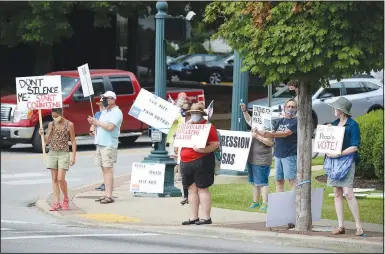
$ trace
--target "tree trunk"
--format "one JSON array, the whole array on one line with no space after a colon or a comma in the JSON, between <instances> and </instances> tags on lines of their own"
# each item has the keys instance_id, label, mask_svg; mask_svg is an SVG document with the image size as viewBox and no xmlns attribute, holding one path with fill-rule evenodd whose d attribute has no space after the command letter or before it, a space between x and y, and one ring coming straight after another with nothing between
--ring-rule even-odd
<instances>
[{"instance_id":1,"label":"tree trunk","mask_svg":"<svg viewBox=\"0 0 385 254\"><path fill-rule=\"evenodd\" d=\"M50 45L46 45L42 44L44 45L37 45L36 47L35 56L34 75L40 76L52 71L53 55L53 47Z\"/></svg>"},{"instance_id":2,"label":"tree trunk","mask_svg":"<svg viewBox=\"0 0 385 254\"><path fill-rule=\"evenodd\" d=\"M298 142L297 173L297 183L298 185L296 189L296 231L308 231L312 229L311 199L311 166L312 144L312 108L311 85L304 81L300 81L298 108ZM310 181L308 182L302 183L305 181Z\"/></svg>"}]
</instances>

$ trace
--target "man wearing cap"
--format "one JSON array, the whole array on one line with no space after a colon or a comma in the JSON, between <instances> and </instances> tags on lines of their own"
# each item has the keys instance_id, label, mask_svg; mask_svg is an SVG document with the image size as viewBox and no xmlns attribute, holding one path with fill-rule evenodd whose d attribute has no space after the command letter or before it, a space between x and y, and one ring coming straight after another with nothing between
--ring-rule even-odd
<instances>
[{"instance_id":1,"label":"man wearing cap","mask_svg":"<svg viewBox=\"0 0 385 254\"><path fill-rule=\"evenodd\" d=\"M208 188L213 185L214 181L215 163L215 156L213 152L220 146L216 129L211 123L211 125L205 148L181 148L180 154L181 160L180 165L182 176L182 182L183 188L188 188L188 200L190 208L190 216L189 220L182 222L182 225L189 225L194 224L199 225L212 223L211 216L210 217L212 201L210 193ZM187 124L205 124L208 122L202 117L207 115L204 111L204 103L197 103L192 105L190 110L186 112L186 115L190 115L191 117ZM202 206L203 216L200 221L198 216L199 204Z\"/></svg>"},{"instance_id":2,"label":"man wearing cap","mask_svg":"<svg viewBox=\"0 0 385 254\"><path fill-rule=\"evenodd\" d=\"M96 200L103 204L113 203L112 195L113 185L113 166L117 159L117 150L119 141L120 129L123 120L123 116L122 112L116 104L116 94L111 91L107 91L102 96L104 109L100 116L99 120L90 116L87 118L89 123L96 126L96 134L95 138L96 152L96 164L102 168L105 186L105 195Z\"/></svg>"}]
</instances>

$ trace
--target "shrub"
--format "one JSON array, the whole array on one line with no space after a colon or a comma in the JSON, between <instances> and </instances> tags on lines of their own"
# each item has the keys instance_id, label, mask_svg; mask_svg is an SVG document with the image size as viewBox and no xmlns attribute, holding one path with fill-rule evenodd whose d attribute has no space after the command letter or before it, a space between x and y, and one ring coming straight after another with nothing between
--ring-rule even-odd
<instances>
[{"instance_id":1,"label":"shrub","mask_svg":"<svg viewBox=\"0 0 385 254\"><path fill-rule=\"evenodd\" d=\"M359 152L361 159L360 163L356 166L356 175L361 176L367 178L375 178L383 180L384 174L384 147L383 149L384 135L383 131L384 123L384 110L376 110L364 115L357 118L356 120L360 126L361 138L361 144Z\"/></svg>"}]
</instances>

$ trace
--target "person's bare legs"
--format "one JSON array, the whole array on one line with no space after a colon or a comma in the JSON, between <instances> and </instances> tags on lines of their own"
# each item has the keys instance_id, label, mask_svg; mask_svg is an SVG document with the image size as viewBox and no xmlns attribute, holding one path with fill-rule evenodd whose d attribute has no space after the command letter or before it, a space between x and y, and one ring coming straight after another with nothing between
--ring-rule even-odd
<instances>
[{"instance_id":1,"label":"person's bare legs","mask_svg":"<svg viewBox=\"0 0 385 254\"><path fill-rule=\"evenodd\" d=\"M194 182L193 184L188 187L188 198L190 210L190 221L193 221L198 219L199 217L199 205L200 201L198 193L198 189L195 184Z\"/></svg>"},{"instance_id":2,"label":"person's bare legs","mask_svg":"<svg viewBox=\"0 0 385 254\"><path fill-rule=\"evenodd\" d=\"M105 186L105 196L111 198L112 198L113 182L113 172L114 172L113 168L108 168L104 167L103 170L103 174Z\"/></svg>"},{"instance_id":3,"label":"person's bare legs","mask_svg":"<svg viewBox=\"0 0 385 254\"><path fill-rule=\"evenodd\" d=\"M66 171L65 169L58 169L58 174L57 178L61 191L63 192L64 198L68 200L68 196L67 183L65 179Z\"/></svg>"},{"instance_id":4,"label":"person's bare legs","mask_svg":"<svg viewBox=\"0 0 385 254\"><path fill-rule=\"evenodd\" d=\"M353 216L355 220L356 226L357 229L361 229L362 227L359 214L359 209L357 200L354 195L353 188L345 187L342 188L342 189L345 194L349 207Z\"/></svg>"},{"instance_id":5,"label":"person's bare legs","mask_svg":"<svg viewBox=\"0 0 385 254\"><path fill-rule=\"evenodd\" d=\"M253 200L256 204L258 202L261 191L261 190L260 186L254 186L253 191Z\"/></svg>"},{"instance_id":6,"label":"person's bare legs","mask_svg":"<svg viewBox=\"0 0 385 254\"><path fill-rule=\"evenodd\" d=\"M59 203L60 201L60 190L58 182L58 169L51 169L52 185L53 192L55 199L55 203Z\"/></svg>"},{"instance_id":7,"label":"person's bare legs","mask_svg":"<svg viewBox=\"0 0 385 254\"><path fill-rule=\"evenodd\" d=\"M268 196L269 190L269 186L260 186L261 190L262 198L264 204L267 204L268 202Z\"/></svg>"},{"instance_id":8,"label":"person's bare legs","mask_svg":"<svg viewBox=\"0 0 385 254\"><path fill-rule=\"evenodd\" d=\"M276 183L276 192L283 192L284 190L284 180L277 180Z\"/></svg>"},{"instance_id":9,"label":"person's bare legs","mask_svg":"<svg viewBox=\"0 0 385 254\"><path fill-rule=\"evenodd\" d=\"M208 188L199 188L198 191L200 204L201 204L203 212L203 219L207 220L211 218L210 216L212 204L211 195Z\"/></svg>"},{"instance_id":10,"label":"person's bare legs","mask_svg":"<svg viewBox=\"0 0 385 254\"><path fill-rule=\"evenodd\" d=\"M340 187L333 187L334 195L334 199L335 207L339 226L337 227L344 228L344 216L343 197L343 189Z\"/></svg>"}]
</instances>

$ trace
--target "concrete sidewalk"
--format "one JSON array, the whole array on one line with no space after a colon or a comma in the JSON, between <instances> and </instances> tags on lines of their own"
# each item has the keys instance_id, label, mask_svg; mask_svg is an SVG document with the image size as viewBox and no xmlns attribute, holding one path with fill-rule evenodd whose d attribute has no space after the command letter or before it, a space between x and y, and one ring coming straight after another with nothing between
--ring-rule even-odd
<instances>
[{"instance_id":1,"label":"concrete sidewalk","mask_svg":"<svg viewBox=\"0 0 385 254\"><path fill-rule=\"evenodd\" d=\"M273 229L274 232L264 226L266 219L266 214L251 212L212 208L212 214L213 224L201 226L182 226L181 222L189 218L189 205L181 206L181 198L134 197L133 193L129 192L129 183L130 174L116 178L114 191L115 203L104 205L94 200L102 195L102 192L93 190L99 183L92 184L71 190L70 194L72 200L69 211L54 212L53 214L64 217L75 222L91 225L136 229L162 233L200 236L251 241L295 246L310 247L338 251L383 253L383 225L364 223L363 227L368 237L354 237L355 224L351 222L346 222L347 234L336 237L331 237L330 232L331 228L337 225L337 221L323 220L314 223L314 227L323 232L312 232L308 235L303 235L293 231L280 228ZM215 180L215 184L238 183L247 183L247 177L218 175ZM51 195L47 200L39 200L36 205L41 209L47 211L52 203ZM175 185L180 188L180 184Z\"/></svg>"}]
</instances>

